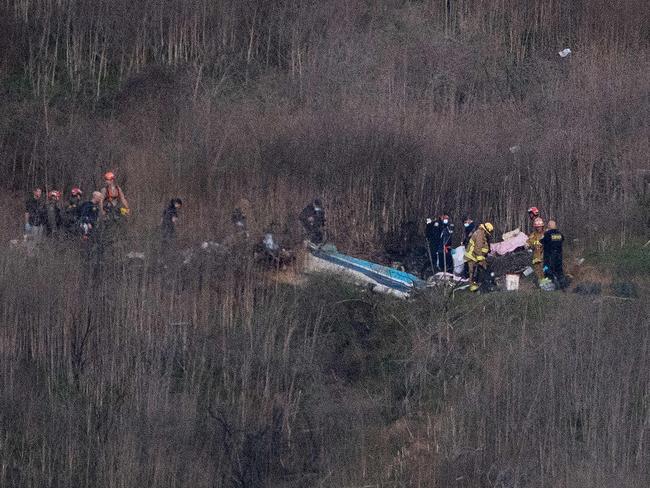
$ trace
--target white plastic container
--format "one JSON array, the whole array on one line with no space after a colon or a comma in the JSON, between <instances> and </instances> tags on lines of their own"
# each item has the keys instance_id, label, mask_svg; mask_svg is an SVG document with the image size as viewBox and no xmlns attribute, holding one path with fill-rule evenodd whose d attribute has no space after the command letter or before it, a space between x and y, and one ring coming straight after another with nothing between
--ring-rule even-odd
<instances>
[{"instance_id":1,"label":"white plastic container","mask_svg":"<svg viewBox=\"0 0 650 488\"><path fill-rule=\"evenodd\" d=\"M517 291L519 288L519 275L517 274L506 274L505 278L506 290L509 291Z\"/></svg>"}]
</instances>

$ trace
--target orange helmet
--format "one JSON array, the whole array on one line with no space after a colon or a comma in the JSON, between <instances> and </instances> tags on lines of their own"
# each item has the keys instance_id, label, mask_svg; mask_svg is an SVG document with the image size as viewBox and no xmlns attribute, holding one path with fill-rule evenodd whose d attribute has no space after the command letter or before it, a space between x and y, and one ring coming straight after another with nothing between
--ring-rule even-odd
<instances>
[{"instance_id":1,"label":"orange helmet","mask_svg":"<svg viewBox=\"0 0 650 488\"><path fill-rule=\"evenodd\" d=\"M56 190L51 190L48 194L48 198L59 200L61 196L61 192Z\"/></svg>"},{"instance_id":2,"label":"orange helmet","mask_svg":"<svg viewBox=\"0 0 650 488\"><path fill-rule=\"evenodd\" d=\"M544 225L544 223L542 219L538 217L534 219L533 223L533 227L537 228L545 226Z\"/></svg>"},{"instance_id":3,"label":"orange helmet","mask_svg":"<svg viewBox=\"0 0 650 488\"><path fill-rule=\"evenodd\" d=\"M71 195L74 196L81 196L83 193L81 189L77 187L73 187L71 190Z\"/></svg>"},{"instance_id":4,"label":"orange helmet","mask_svg":"<svg viewBox=\"0 0 650 488\"><path fill-rule=\"evenodd\" d=\"M103 179L106 181L114 181L115 177L114 173L110 171L108 171L103 175Z\"/></svg>"}]
</instances>

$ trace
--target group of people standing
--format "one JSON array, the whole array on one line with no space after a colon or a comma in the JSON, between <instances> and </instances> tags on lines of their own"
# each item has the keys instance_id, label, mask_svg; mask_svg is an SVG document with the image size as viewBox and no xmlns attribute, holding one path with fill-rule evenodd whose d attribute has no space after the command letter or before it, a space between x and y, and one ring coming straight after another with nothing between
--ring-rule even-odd
<instances>
[{"instance_id":1,"label":"group of people standing","mask_svg":"<svg viewBox=\"0 0 650 488\"><path fill-rule=\"evenodd\" d=\"M452 244L452 240L454 232L454 225L450 222L448 213L444 213L435 220L427 217L426 221L425 236L427 241L429 258L434 272L448 272L453 270L453 260L451 254Z\"/></svg>"},{"instance_id":2,"label":"group of people standing","mask_svg":"<svg viewBox=\"0 0 650 488\"><path fill-rule=\"evenodd\" d=\"M84 201L84 192L78 187L73 187L70 191L67 201L63 201L63 193L58 190L50 190L45 194L40 187L35 188L27 199L25 207L25 220L24 224L25 236L32 241L39 241L43 236L54 237L78 237L87 240L94 231L100 219L116 221L130 214L128 202L124 193L115 180L115 175L111 172L106 172L103 176L104 185L101 189L91 193L90 199Z\"/></svg>"},{"instance_id":3,"label":"group of people standing","mask_svg":"<svg viewBox=\"0 0 650 488\"><path fill-rule=\"evenodd\" d=\"M537 207L532 207L527 210L533 228L533 232L529 236L527 243L528 247L532 250L532 267L537 278L540 282L545 279L549 279L553 281L557 287L562 288L566 287L566 280L563 271L563 252L562 252L564 237L557 227L556 220L549 220L545 223Z\"/></svg>"},{"instance_id":4,"label":"group of people standing","mask_svg":"<svg viewBox=\"0 0 650 488\"><path fill-rule=\"evenodd\" d=\"M554 220L550 220L545 224L537 207L532 207L527 210L533 231L528 237L526 246L531 253L531 264L538 282L542 283L544 279L553 281L558 289L566 286L563 270L562 246L564 239ZM463 232L459 242L464 248L463 260L465 264L463 273L470 281L470 291L477 291L489 275L489 265L488 258L493 240L494 227L491 222L476 223L470 216L464 216L462 220L463 224ZM455 268L452 253L455 227L446 211L435 219L427 218L425 232L428 256L433 273L453 273Z\"/></svg>"},{"instance_id":5,"label":"group of people standing","mask_svg":"<svg viewBox=\"0 0 650 488\"><path fill-rule=\"evenodd\" d=\"M558 229L555 220L549 220L546 226L537 207L528 208L528 214L533 230L527 239L526 246L531 253L531 265L539 284L546 280L552 281L556 287L561 289L566 287L566 281L563 270L563 247L564 237ZM472 220L465 220L466 237L463 243L466 247L464 256L470 281L470 291L478 291L488 272L488 264L487 257L490 251L490 244L493 238L494 228L493 224L489 222L482 223L474 229Z\"/></svg>"},{"instance_id":6,"label":"group of people standing","mask_svg":"<svg viewBox=\"0 0 650 488\"><path fill-rule=\"evenodd\" d=\"M130 214L128 200L111 171L103 175L104 184L101 190L93 191L89 200L83 201L83 191L77 187L72 188L66 203L62 202L62 192L53 189L44 195L41 188L35 188L26 202L25 217L25 235L29 240L38 241L44 236L63 236L80 237L86 241L92 235L100 222L117 222ZM533 230L528 237L527 246L532 255L531 265L538 280L550 279L560 288L565 286L562 258L563 236L557 228L556 221L550 220L545 224L537 207L530 207L528 213ZM470 281L470 291L477 291L488 274L488 257L495 227L489 222L475 223L471 217L464 216L461 244L464 248L465 275ZM448 213L444 212L435 219L427 218L425 233L429 261L434 273L442 272L451 273L454 269L452 246L455 228ZM303 208L299 217L309 241L317 247L326 241L325 228L326 220L322 200L315 198ZM162 242L175 240L176 226L182 201L173 197L163 212L161 223ZM238 233L247 235L246 210L240 205L233 213L232 221ZM273 256L280 250L272 233L267 231L262 242L262 248Z\"/></svg>"},{"instance_id":7,"label":"group of people standing","mask_svg":"<svg viewBox=\"0 0 650 488\"><path fill-rule=\"evenodd\" d=\"M465 249L465 268L463 274L471 279L472 283L471 290L478 290L478 284L482 277L480 271L487 270L487 256L490 250L489 245L493 230L492 224L488 222L477 225L469 215L462 218L463 224L463 232L460 243ZM455 227L450 218L448 212L444 212L436 219L426 218L425 235L429 260L433 273L453 273L455 268L452 253Z\"/></svg>"}]
</instances>

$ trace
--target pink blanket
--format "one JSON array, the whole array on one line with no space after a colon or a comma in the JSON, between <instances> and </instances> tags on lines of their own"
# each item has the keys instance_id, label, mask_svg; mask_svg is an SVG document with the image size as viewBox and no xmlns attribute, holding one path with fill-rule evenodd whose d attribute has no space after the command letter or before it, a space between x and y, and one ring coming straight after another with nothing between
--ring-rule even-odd
<instances>
[{"instance_id":1,"label":"pink blanket","mask_svg":"<svg viewBox=\"0 0 650 488\"><path fill-rule=\"evenodd\" d=\"M513 237L501 242L493 243L490 246L490 254L498 256L504 255L512 252L517 248L525 246L527 241L528 237L524 232L520 232Z\"/></svg>"}]
</instances>

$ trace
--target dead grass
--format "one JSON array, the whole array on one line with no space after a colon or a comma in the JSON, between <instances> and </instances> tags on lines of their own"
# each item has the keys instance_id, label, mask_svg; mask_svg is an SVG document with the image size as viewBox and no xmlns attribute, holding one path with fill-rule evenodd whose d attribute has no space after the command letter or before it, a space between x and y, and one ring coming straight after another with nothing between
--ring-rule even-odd
<instances>
[{"instance_id":1,"label":"dead grass","mask_svg":"<svg viewBox=\"0 0 650 488\"><path fill-rule=\"evenodd\" d=\"M448 211L456 222L466 212L497 223L497 233L527 225L525 209L533 203L558 222L574 249L611 253L647 230L647 183L638 176L648 163L647 8L642 2L492 2L238 1L9 0L0 5L0 85L4 102L0 126L0 235L3 241L20 236L23 193L33 186L94 189L103 170L114 169L134 209L124 247L147 251L145 262L125 261L108 249L103 260L72 245L51 245L34 259L0 249L0 485L28 487L250 487L269 486L644 487L650 485L648 300L604 300L565 294L520 293L479 297L426 295L413 302L395 301L317 279L297 288L294 271L269 275L245 254L227 258L205 254L188 268L163 267L152 256L162 205L177 195L185 201L179 232L184 243L219 240L230 234L230 213L241 197L250 200L250 228L255 239L272 224L291 246L302 240L295 218L306 201L318 195L326 202L331 240L360 257L375 253L382 235L410 219L423 226L425 217ZM581 279L610 280L601 270L586 266ZM565 46L575 51L567 60L556 55Z\"/></svg>"}]
</instances>

